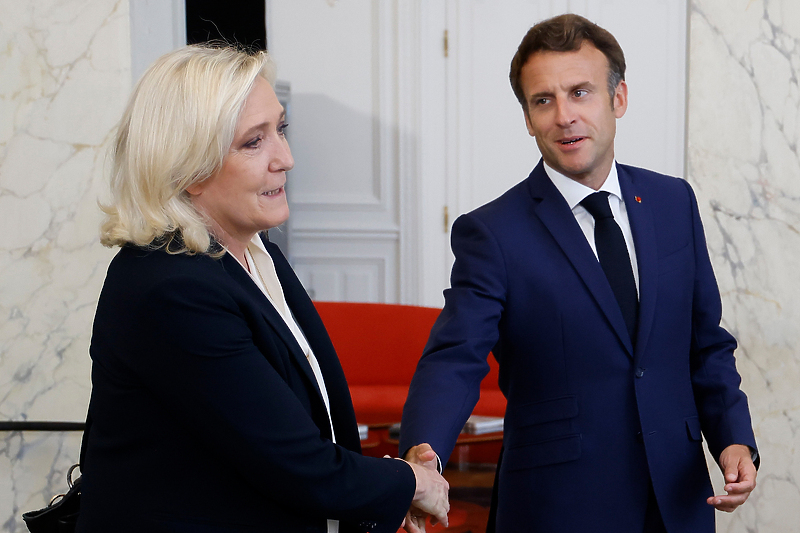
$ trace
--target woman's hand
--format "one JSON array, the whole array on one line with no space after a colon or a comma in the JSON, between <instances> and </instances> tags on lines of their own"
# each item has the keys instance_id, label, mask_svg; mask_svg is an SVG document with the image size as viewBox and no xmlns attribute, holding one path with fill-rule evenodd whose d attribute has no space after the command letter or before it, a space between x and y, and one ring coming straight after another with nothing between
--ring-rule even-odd
<instances>
[{"instance_id":1,"label":"woman's hand","mask_svg":"<svg viewBox=\"0 0 800 533\"><path fill-rule=\"evenodd\" d=\"M410 510L405 521L404 527L411 533L425 533L425 519L429 514L432 518L432 525L441 522L445 527L449 526L447 515L450 508L448 496L449 484L437 471L435 453L427 446L427 453L413 454L408 454L409 459L407 463L411 466L416 478L416 489Z\"/></svg>"}]
</instances>

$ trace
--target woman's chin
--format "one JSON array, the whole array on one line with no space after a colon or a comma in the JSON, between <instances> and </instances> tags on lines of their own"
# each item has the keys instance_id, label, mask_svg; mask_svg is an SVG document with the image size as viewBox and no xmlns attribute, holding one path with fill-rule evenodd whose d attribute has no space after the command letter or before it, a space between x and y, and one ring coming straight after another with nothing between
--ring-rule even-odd
<instances>
[{"instance_id":1,"label":"woman's chin","mask_svg":"<svg viewBox=\"0 0 800 533\"><path fill-rule=\"evenodd\" d=\"M271 229L279 226L283 224L288 220L289 216L289 209L287 204L283 209L279 209L273 210L270 214L269 218L268 225L265 229Z\"/></svg>"}]
</instances>

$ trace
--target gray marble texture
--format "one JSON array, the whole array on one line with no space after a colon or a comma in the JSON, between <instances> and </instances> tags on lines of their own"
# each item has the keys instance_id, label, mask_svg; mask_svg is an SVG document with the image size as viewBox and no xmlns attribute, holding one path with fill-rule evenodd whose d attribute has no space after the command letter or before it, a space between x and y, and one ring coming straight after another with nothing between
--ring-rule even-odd
<instances>
[{"instance_id":1,"label":"gray marble texture","mask_svg":"<svg viewBox=\"0 0 800 533\"><path fill-rule=\"evenodd\" d=\"M112 252L98 243L100 213L96 202L103 188L104 167L111 132L131 89L128 0L39 0L32 2L0 0L0 228L0 371L0 420L84 420L90 388L89 336L96 301ZM0 529L9 532L26 532L20 513L44 506L51 497L66 488L65 471L77 460L81 435L72 433L0 432Z\"/></svg>"},{"instance_id":2,"label":"gray marble texture","mask_svg":"<svg viewBox=\"0 0 800 533\"><path fill-rule=\"evenodd\" d=\"M800 106L800 3L796 0L691 0L690 23L687 178L695 187L722 296L724 324L740 341L736 360L750 401L756 434L763 459L756 491L749 502L733 515L718 513L718 532L788 533L800 531L800 328L800 275L800 159L798 153ZM712 470L717 491L724 484L716 468Z\"/></svg>"}]
</instances>

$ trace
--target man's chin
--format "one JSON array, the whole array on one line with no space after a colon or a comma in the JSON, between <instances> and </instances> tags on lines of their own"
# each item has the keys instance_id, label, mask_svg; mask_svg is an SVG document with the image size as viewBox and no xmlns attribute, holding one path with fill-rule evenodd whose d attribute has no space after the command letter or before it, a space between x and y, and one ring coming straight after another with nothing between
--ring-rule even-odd
<instances>
[{"instance_id":1,"label":"man's chin","mask_svg":"<svg viewBox=\"0 0 800 533\"><path fill-rule=\"evenodd\" d=\"M569 162L561 160L550 163L545 158L545 162L552 168L562 174L576 181L581 181L582 177L589 173L589 170L586 165L573 161Z\"/></svg>"}]
</instances>

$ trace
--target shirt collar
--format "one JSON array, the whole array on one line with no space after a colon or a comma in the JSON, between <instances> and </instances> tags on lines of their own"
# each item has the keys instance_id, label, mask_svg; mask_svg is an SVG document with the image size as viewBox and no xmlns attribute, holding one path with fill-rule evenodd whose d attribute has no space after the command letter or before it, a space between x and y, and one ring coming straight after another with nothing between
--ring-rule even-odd
<instances>
[{"instance_id":1,"label":"shirt collar","mask_svg":"<svg viewBox=\"0 0 800 533\"><path fill-rule=\"evenodd\" d=\"M269 254L261 238L260 232L255 234L252 238L248 247L252 253L257 252L261 252L269 257Z\"/></svg>"},{"instance_id":2,"label":"shirt collar","mask_svg":"<svg viewBox=\"0 0 800 533\"><path fill-rule=\"evenodd\" d=\"M574 209L580 202L590 194L596 192L592 189L562 174L551 167L543 161L544 168L547 175L568 203L570 210ZM616 164L616 160L611 168L608 176L599 190L608 192L622 201L621 192Z\"/></svg>"},{"instance_id":3,"label":"shirt collar","mask_svg":"<svg viewBox=\"0 0 800 533\"><path fill-rule=\"evenodd\" d=\"M260 237L260 233L256 233L252 238L246 249L251 255L261 253L267 255L271 261L271 257L266 249L266 248ZM245 271L250 272L246 265L242 265L238 258L233 254L222 244L223 249L240 264Z\"/></svg>"}]
</instances>

